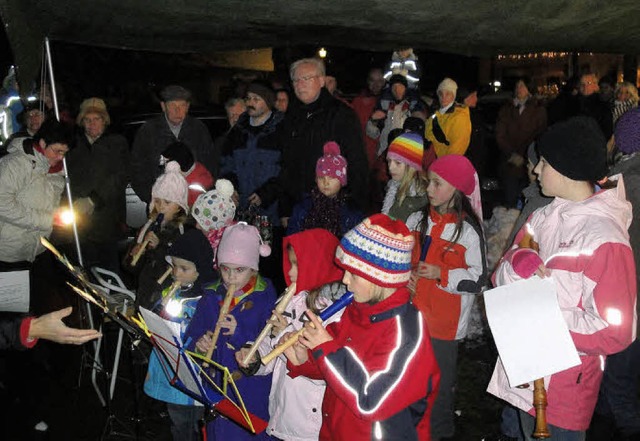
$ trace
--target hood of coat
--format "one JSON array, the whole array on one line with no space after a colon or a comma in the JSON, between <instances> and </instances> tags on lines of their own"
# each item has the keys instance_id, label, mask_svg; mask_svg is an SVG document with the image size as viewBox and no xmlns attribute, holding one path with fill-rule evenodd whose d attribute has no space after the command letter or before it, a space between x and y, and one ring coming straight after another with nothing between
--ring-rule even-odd
<instances>
[{"instance_id":1,"label":"hood of coat","mask_svg":"<svg viewBox=\"0 0 640 441\"><path fill-rule=\"evenodd\" d=\"M327 230L318 228L306 230L283 238L283 267L286 284L291 285L289 274L292 265L287 254L289 246L294 250L298 264L298 274L296 284L297 292L308 291L342 279L344 272L334 263L335 251L340 241Z\"/></svg>"}]
</instances>

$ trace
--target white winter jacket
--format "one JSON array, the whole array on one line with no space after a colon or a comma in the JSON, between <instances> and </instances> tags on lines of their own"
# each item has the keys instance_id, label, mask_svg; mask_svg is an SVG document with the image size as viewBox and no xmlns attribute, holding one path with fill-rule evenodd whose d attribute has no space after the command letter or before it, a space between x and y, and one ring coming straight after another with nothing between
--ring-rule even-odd
<instances>
[{"instance_id":1,"label":"white winter jacket","mask_svg":"<svg viewBox=\"0 0 640 441\"><path fill-rule=\"evenodd\" d=\"M266 366L262 365L255 375L266 375L273 372L269 403L270 422L265 433L285 441L317 441L322 421L322 403L326 386L324 380L316 380L301 376L294 378L289 377L285 355L281 355ZM259 347L258 351L263 357L274 348L283 334L301 329L305 322L300 320L307 308L306 304L307 292L303 291L293 297L285 310L290 325L281 333L274 338L266 338ZM332 292L329 296L339 298L344 290L343 285L337 283L330 286L333 292L337 288L340 293ZM331 303L324 298L327 293L323 290L322 294L318 299L323 305L322 309ZM341 311L326 321L325 325L331 322L338 321L343 311Z\"/></svg>"},{"instance_id":2,"label":"white winter jacket","mask_svg":"<svg viewBox=\"0 0 640 441\"><path fill-rule=\"evenodd\" d=\"M51 234L54 210L59 206L61 194L64 188L64 179L63 172L49 173L49 163L45 156L39 152L34 150L27 152L23 149L19 149L0 159L0 261L8 262L33 261L44 249L40 242L40 236L47 237Z\"/></svg>"}]
</instances>

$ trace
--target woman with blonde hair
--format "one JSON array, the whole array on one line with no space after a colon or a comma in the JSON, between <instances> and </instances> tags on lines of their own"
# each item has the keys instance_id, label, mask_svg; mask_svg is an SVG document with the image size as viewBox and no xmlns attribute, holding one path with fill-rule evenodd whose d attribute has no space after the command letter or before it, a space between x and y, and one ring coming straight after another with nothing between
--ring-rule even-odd
<instances>
[{"instance_id":1,"label":"woman with blonde hair","mask_svg":"<svg viewBox=\"0 0 640 441\"><path fill-rule=\"evenodd\" d=\"M629 110L638 107L639 98L638 93L638 89L630 82L625 81L617 84L614 93L615 99L612 105L613 122L616 123L620 116Z\"/></svg>"}]
</instances>

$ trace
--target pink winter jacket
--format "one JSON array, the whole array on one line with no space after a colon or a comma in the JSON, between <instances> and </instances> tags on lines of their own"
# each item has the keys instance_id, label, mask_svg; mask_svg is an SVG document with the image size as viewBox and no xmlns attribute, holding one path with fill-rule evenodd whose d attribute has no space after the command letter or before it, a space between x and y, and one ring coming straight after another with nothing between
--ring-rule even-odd
<instances>
[{"instance_id":1,"label":"pink winter jacket","mask_svg":"<svg viewBox=\"0 0 640 441\"><path fill-rule=\"evenodd\" d=\"M601 191L580 203L557 198L545 207L534 212L525 226L518 232L512 249L503 257L494 275L494 285L504 285L530 275L539 262L544 264L556 282L558 301L569 330L580 356L582 364L544 378L548 397L547 420L550 424L570 430L583 431L587 429L596 403L605 357L624 349L635 339L636 319L635 309L636 297L635 265L627 234L631 219L631 204L626 201L623 181L620 175L617 188ZM526 390L510 386L499 358L488 388L489 392L534 415L533 403L533 381ZM518 244L528 232L539 246L539 253L527 248L518 248Z\"/></svg>"}]
</instances>

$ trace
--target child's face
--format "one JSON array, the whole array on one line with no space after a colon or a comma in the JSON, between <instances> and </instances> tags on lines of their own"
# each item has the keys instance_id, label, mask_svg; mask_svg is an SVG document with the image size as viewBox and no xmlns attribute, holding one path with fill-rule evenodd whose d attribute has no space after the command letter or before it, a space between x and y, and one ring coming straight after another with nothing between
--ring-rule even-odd
<instances>
[{"instance_id":1,"label":"child's face","mask_svg":"<svg viewBox=\"0 0 640 441\"><path fill-rule=\"evenodd\" d=\"M287 252L291 267L288 272L289 280L290 278L291 283L293 283L297 281L298 269L298 264L297 257L293 248L289 248Z\"/></svg>"},{"instance_id":2,"label":"child's face","mask_svg":"<svg viewBox=\"0 0 640 441\"><path fill-rule=\"evenodd\" d=\"M341 183L337 178L329 176L317 176L316 179L317 186L320 192L325 196L329 198L334 198L339 192L341 188Z\"/></svg>"},{"instance_id":3,"label":"child's face","mask_svg":"<svg viewBox=\"0 0 640 441\"><path fill-rule=\"evenodd\" d=\"M172 264L173 268L172 274L174 280L180 282L184 286L195 282L198 278L199 274L194 263L188 260L172 256L171 255Z\"/></svg>"},{"instance_id":4,"label":"child's face","mask_svg":"<svg viewBox=\"0 0 640 441\"><path fill-rule=\"evenodd\" d=\"M370 281L349 271L345 271L343 278L343 282L349 291L353 292L355 301L359 303L376 303L382 300L379 293L376 293L376 286Z\"/></svg>"},{"instance_id":5,"label":"child's face","mask_svg":"<svg viewBox=\"0 0 640 441\"><path fill-rule=\"evenodd\" d=\"M449 209L450 204L456 189L450 184L434 172L429 171L427 175L428 179L427 193L430 205L440 212L444 212Z\"/></svg>"},{"instance_id":6,"label":"child's face","mask_svg":"<svg viewBox=\"0 0 640 441\"><path fill-rule=\"evenodd\" d=\"M541 190L544 195L551 197L561 196L563 188L566 184L564 176L557 171L548 163L544 157L541 157L540 160L534 170L537 175L538 180L540 184Z\"/></svg>"},{"instance_id":7,"label":"child's face","mask_svg":"<svg viewBox=\"0 0 640 441\"><path fill-rule=\"evenodd\" d=\"M256 271L250 268L228 263L221 263L219 266L220 272L224 283L228 288L231 284L235 285L236 289L242 289L256 273Z\"/></svg>"},{"instance_id":8,"label":"child's face","mask_svg":"<svg viewBox=\"0 0 640 441\"><path fill-rule=\"evenodd\" d=\"M163 213L164 217L164 222L173 220L179 211L180 207L177 203L169 201L159 198L153 198L153 203L155 208L158 213Z\"/></svg>"},{"instance_id":9,"label":"child's face","mask_svg":"<svg viewBox=\"0 0 640 441\"><path fill-rule=\"evenodd\" d=\"M397 182L401 181L405 174L407 170L408 166L404 163L397 161L393 159L387 159L389 174L392 180L397 181Z\"/></svg>"}]
</instances>

